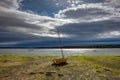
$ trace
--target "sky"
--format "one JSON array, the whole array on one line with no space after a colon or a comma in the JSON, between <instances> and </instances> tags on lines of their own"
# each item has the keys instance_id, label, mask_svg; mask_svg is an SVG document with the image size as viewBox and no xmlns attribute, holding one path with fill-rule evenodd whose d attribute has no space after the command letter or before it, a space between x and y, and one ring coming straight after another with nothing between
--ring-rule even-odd
<instances>
[{"instance_id":1,"label":"sky","mask_svg":"<svg viewBox=\"0 0 120 80\"><path fill-rule=\"evenodd\" d=\"M61 31L60 32L60 36L62 41L62 46L75 46L104 45L120 45L120 0L0 0L0 47L50 47L59 46L59 43L57 30Z\"/></svg>"}]
</instances>

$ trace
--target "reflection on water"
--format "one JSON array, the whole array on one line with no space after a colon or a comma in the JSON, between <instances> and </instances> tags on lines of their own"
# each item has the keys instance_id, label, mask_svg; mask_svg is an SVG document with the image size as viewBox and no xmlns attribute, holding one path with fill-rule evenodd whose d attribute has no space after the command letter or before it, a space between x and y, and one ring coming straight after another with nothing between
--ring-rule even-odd
<instances>
[{"instance_id":1,"label":"reflection on water","mask_svg":"<svg viewBox=\"0 0 120 80\"><path fill-rule=\"evenodd\" d=\"M15 55L13 54L18 55L61 55L60 49L0 49L0 54L3 55ZM71 55L71 56L80 55L120 55L120 49L116 48L117 49L79 49L81 48L76 49L72 48L74 49L63 49L64 53L66 56Z\"/></svg>"}]
</instances>

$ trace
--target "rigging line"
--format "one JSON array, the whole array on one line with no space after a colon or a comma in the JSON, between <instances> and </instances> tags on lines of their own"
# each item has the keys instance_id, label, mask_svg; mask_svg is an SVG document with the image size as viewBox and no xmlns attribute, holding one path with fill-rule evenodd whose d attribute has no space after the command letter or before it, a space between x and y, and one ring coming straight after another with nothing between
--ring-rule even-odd
<instances>
[{"instance_id":1,"label":"rigging line","mask_svg":"<svg viewBox=\"0 0 120 80\"><path fill-rule=\"evenodd\" d=\"M59 42L59 46L61 50L62 58L64 58L62 46L62 42L60 36L61 38L59 29L57 29L58 36Z\"/></svg>"}]
</instances>

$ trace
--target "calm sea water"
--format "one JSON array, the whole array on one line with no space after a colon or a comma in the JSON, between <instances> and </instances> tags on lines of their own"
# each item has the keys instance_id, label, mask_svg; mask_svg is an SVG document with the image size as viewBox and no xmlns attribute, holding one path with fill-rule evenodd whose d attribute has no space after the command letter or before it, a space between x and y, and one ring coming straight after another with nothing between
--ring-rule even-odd
<instances>
[{"instance_id":1,"label":"calm sea water","mask_svg":"<svg viewBox=\"0 0 120 80\"><path fill-rule=\"evenodd\" d=\"M60 49L0 49L0 55L52 55L50 56L56 55L60 56L61 54L60 50L61 51ZM65 56L69 56L84 55L119 55L120 57L120 49L119 48L113 49L82 49L78 48L76 49L72 48L74 49L63 49L64 54Z\"/></svg>"}]
</instances>

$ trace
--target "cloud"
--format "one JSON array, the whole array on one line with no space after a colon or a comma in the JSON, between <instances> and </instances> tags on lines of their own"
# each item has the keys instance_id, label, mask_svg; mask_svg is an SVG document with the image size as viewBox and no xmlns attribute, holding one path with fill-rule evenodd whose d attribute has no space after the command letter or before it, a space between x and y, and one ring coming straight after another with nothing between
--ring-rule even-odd
<instances>
[{"instance_id":1,"label":"cloud","mask_svg":"<svg viewBox=\"0 0 120 80\"><path fill-rule=\"evenodd\" d=\"M69 8L62 10L61 10L56 14L55 15L56 18L65 19L70 19L74 21L75 22L79 22L77 23L82 22L92 22L104 20L110 20L114 18L119 18L120 16L120 10L110 6L105 5L102 3L93 3L95 4L91 3L89 4L83 4L76 7Z\"/></svg>"},{"instance_id":2,"label":"cloud","mask_svg":"<svg viewBox=\"0 0 120 80\"><path fill-rule=\"evenodd\" d=\"M8 3L9 5L9 1L5 0L6 1L2 1L0 2L1 6L0 4L0 31L2 34L0 36L2 39L1 44L6 43L3 41L7 40L8 37L9 41L7 41L7 43L10 42L10 45L12 43L16 44L14 43L21 43L23 40L23 42L26 41L30 42L28 41L32 40L38 40L44 37L47 39L41 39L43 40L47 40L51 39L52 41L52 38L56 38L58 37L57 34L56 30L57 26L63 25L69 23L71 23L71 21L67 20L57 19L46 16L41 16L37 14L27 12L18 10L19 6L21 0L13 0L9 6ZM61 34L61 37L66 38L70 36L70 35L65 34ZM1 5L3 4L4 2L4 5ZM2 36L4 35L5 37ZM17 41L17 42L13 42L16 41Z\"/></svg>"},{"instance_id":3,"label":"cloud","mask_svg":"<svg viewBox=\"0 0 120 80\"><path fill-rule=\"evenodd\" d=\"M9 9L2 7L0 7L1 8L0 11L1 15L0 13L0 21L1 31L5 30L8 31L13 32L11 31L16 32L20 33L18 32L25 33L31 33L31 32L40 34L43 33L46 35L46 33L49 37L49 34L50 30L57 28L55 27L57 26L65 24L71 22L68 20L55 19L50 17L37 15L37 14L30 13L17 10Z\"/></svg>"},{"instance_id":4,"label":"cloud","mask_svg":"<svg viewBox=\"0 0 120 80\"><path fill-rule=\"evenodd\" d=\"M17 9L21 6L19 6L21 1L23 0L0 0L0 6L3 7L10 9Z\"/></svg>"},{"instance_id":5,"label":"cloud","mask_svg":"<svg viewBox=\"0 0 120 80\"><path fill-rule=\"evenodd\" d=\"M113 6L118 7L120 7L120 0L106 0L106 3Z\"/></svg>"},{"instance_id":6,"label":"cloud","mask_svg":"<svg viewBox=\"0 0 120 80\"><path fill-rule=\"evenodd\" d=\"M60 4L61 2L64 6L64 10L63 7L59 9L63 9L59 11L55 15L55 17L51 17L47 15L45 16L35 13L31 11L22 10L20 5L24 5L21 2L24 0L14 0L10 1L6 0L1 0L0 3L0 45L10 45L21 44L31 42L44 42L57 40L55 39L58 38L57 31L56 29L59 29L61 34L62 39L67 45L67 41L70 45L72 42L76 44L82 43L84 41L94 41L106 39L115 39L113 38L119 39L120 33L120 27L119 29L120 21L120 10L117 5L117 9L116 7L117 3L119 3L119 1L117 0L110 0L109 2L106 0L99 0L101 1L93 0L76 0L71 2L68 0L67 0L64 5L64 2L63 0L54 0L55 3L57 3L56 7L59 6L60 8ZM46 13L49 14L49 12Z\"/></svg>"},{"instance_id":7,"label":"cloud","mask_svg":"<svg viewBox=\"0 0 120 80\"><path fill-rule=\"evenodd\" d=\"M120 23L113 20L107 20L105 21L101 21L89 23L73 23L64 25L60 27L59 28L61 32L62 30L62 33L73 35L74 35L76 36L72 36L70 40L70 38L66 39L66 42L68 39L68 41L72 41L75 42L73 41L80 43L82 41L100 41L98 40L103 41L106 39L110 39L108 40L114 39L118 39L120 38L119 35L120 37L119 33L120 27L119 28ZM65 39L64 38L63 42L65 40Z\"/></svg>"},{"instance_id":8,"label":"cloud","mask_svg":"<svg viewBox=\"0 0 120 80\"><path fill-rule=\"evenodd\" d=\"M110 31L97 34L96 37L97 38L101 39L101 38L105 39L106 38L120 38L120 31L116 31L118 30L114 31Z\"/></svg>"},{"instance_id":9,"label":"cloud","mask_svg":"<svg viewBox=\"0 0 120 80\"><path fill-rule=\"evenodd\" d=\"M103 3L107 0L82 0L86 3Z\"/></svg>"}]
</instances>

